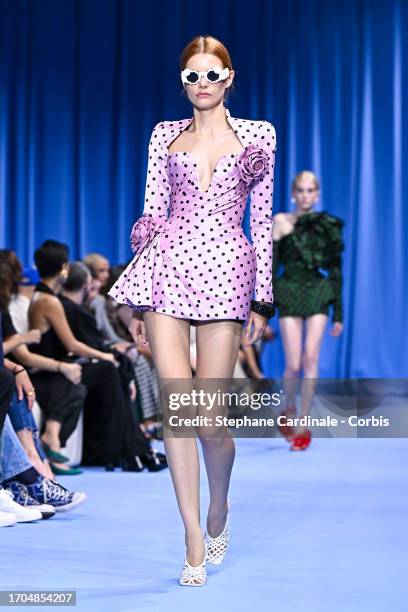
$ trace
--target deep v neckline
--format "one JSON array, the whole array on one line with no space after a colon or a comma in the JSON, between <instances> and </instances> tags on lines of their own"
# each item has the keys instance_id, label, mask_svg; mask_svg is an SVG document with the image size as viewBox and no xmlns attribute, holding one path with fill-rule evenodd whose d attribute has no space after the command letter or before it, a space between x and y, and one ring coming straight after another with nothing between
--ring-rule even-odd
<instances>
[{"instance_id":1,"label":"deep v neckline","mask_svg":"<svg viewBox=\"0 0 408 612\"><path fill-rule=\"evenodd\" d=\"M242 154L246 147L238 135L238 131L231 122L229 110L225 108L225 115L228 123L234 132L238 141L242 145L242 150L238 153L227 153L219 157L214 167L209 184L206 190L202 190L199 177L199 170L197 161L192 153L188 151L175 151L171 153L169 151L169 146L178 139L182 132L186 131L193 121L194 117L191 118L186 126L181 129L177 135L167 146L167 153L168 157L175 155L188 155L194 163L195 174L199 192L203 195L208 194L210 190L218 167L222 160L228 157L233 157L235 158Z\"/></svg>"},{"instance_id":2,"label":"deep v neckline","mask_svg":"<svg viewBox=\"0 0 408 612\"><path fill-rule=\"evenodd\" d=\"M206 190L202 189L199 177L198 164L194 156L191 152L185 151L176 151L172 153L168 153L169 157L176 155L185 155L189 156L194 163L195 174L199 192L204 195L204 194L208 194L212 185L214 177L216 173L218 167L222 160L229 157L233 157L235 158L241 155L242 151L238 153L227 153L219 157L216 163L213 171L211 177L209 184Z\"/></svg>"}]
</instances>

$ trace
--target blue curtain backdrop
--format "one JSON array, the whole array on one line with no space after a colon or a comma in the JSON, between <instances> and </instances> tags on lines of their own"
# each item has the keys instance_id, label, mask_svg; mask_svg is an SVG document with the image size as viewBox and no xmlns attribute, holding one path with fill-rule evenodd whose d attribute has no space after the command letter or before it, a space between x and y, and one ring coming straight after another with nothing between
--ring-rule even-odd
<instances>
[{"instance_id":1,"label":"blue curtain backdrop","mask_svg":"<svg viewBox=\"0 0 408 612\"><path fill-rule=\"evenodd\" d=\"M177 60L182 47L196 34L213 34L229 47L236 70L236 92L229 102L231 115L272 121L277 128L278 142L274 211L290 210L289 184L294 173L306 168L314 169L322 180L322 197L319 206L345 219L344 290L345 332L339 341L326 334L322 351L322 376L406 376L408 371L407 326L408 301L407 184L408 123L402 119L408 92L408 3L403 0L215 0L196 2L185 0L12 0L0 3L0 245L15 249L25 263L31 263L33 250L45 238L52 237L69 243L73 259L93 250L105 253L113 262L129 260L129 228L142 209L147 143L152 127L157 121L191 116L191 108L181 94ZM277 341L267 348L264 356L268 375L279 375L282 370L281 346Z\"/></svg>"}]
</instances>

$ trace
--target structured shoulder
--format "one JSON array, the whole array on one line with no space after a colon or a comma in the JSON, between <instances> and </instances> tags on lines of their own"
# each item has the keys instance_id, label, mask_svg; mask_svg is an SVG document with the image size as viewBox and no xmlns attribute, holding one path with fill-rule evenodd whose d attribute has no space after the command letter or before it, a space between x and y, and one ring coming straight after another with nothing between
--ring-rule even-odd
<instances>
[{"instance_id":1,"label":"structured shoulder","mask_svg":"<svg viewBox=\"0 0 408 612\"><path fill-rule=\"evenodd\" d=\"M266 120L262 120L256 123L259 123L258 132L259 135L262 140L267 140L270 145L274 144L276 147L276 132L275 128L273 124Z\"/></svg>"},{"instance_id":2,"label":"structured shoulder","mask_svg":"<svg viewBox=\"0 0 408 612\"><path fill-rule=\"evenodd\" d=\"M245 129L249 132L253 132L255 133L261 131L275 131L273 124L266 120L256 120L250 119L236 118L233 120L237 123L237 127Z\"/></svg>"},{"instance_id":3,"label":"structured shoulder","mask_svg":"<svg viewBox=\"0 0 408 612\"><path fill-rule=\"evenodd\" d=\"M183 119L179 120L169 121L168 120L159 122L154 126L152 133L151 140L165 147L182 131L186 128L191 121L191 117L190 119Z\"/></svg>"},{"instance_id":4,"label":"structured shoulder","mask_svg":"<svg viewBox=\"0 0 408 612\"><path fill-rule=\"evenodd\" d=\"M167 120L156 123L154 127L154 131L165 132L172 131L176 131L182 128L185 123L191 122L191 119L182 119L178 120L172 120L174 121Z\"/></svg>"},{"instance_id":5,"label":"structured shoulder","mask_svg":"<svg viewBox=\"0 0 408 612\"><path fill-rule=\"evenodd\" d=\"M263 144L274 149L276 146L276 132L273 124L265 120L256 120L237 118L233 121L235 122L236 131L243 142L247 144L252 143L258 143Z\"/></svg>"},{"instance_id":6,"label":"structured shoulder","mask_svg":"<svg viewBox=\"0 0 408 612\"><path fill-rule=\"evenodd\" d=\"M261 128L259 128L265 132L273 134L274 136L276 135L276 131L274 125L270 122L266 120L263 120L259 122L261 124Z\"/></svg>"}]
</instances>

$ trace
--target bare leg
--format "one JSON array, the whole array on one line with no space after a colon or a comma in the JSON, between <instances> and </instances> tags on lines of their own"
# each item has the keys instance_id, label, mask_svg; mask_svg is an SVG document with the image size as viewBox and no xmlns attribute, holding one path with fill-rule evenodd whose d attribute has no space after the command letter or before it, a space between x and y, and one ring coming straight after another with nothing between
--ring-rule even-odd
<instances>
[{"instance_id":1,"label":"bare leg","mask_svg":"<svg viewBox=\"0 0 408 612\"><path fill-rule=\"evenodd\" d=\"M225 320L197 325L197 379L214 379L214 388L229 387L229 381L232 377L237 359L242 331L242 324L236 321ZM210 503L207 520L207 529L210 536L215 537L219 535L224 528L227 510L227 498L231 473L235 455L235 445L232 436L226 430L214 436L200 437L208 477L210 496ZM212 386L207 380L203 383L206 389Z\"/></svg>"},{"instance_id":2,"label":"bare leg","mask_svg":"<svg viewBox=\"0 0 408 612\"><path fill-rule=\"evenodd\" d=\"M60 438L61 424L59 421L51 420L47 420L45 424L45 430L42 436L42 439L53 451L60 452L61 448L60 443Z\"/></svg>"},{"instance_id":3,"label":"bare leg","mask_svg":"<svg viewBox=\"0 0 408 612\"><path fill-rule=\"evenodd\" d=\"M301 389L301 412L300 416L307 416L310 412L312 402L317 379L319 374L319 369L318 365L321 343L328 318L325 314L317 314L310 317L306 320L306 332L305 347L303 357L303 368L304 378ZM298 431L304 430L304 428L298 428Z\"/></svg>"},{"instance_id":4,"label":"bare leg","mask_svg":"<svg viewBox=\"0 0 408 612\"><path fill-rule=\"evenodd\" d=\"M285 368L283 376L283 384L285 392L286 403L286 407L294 407L297 388L302 365L301 359L302 353L302 342L303 320L301 317L283 317L279 319L280 329L285 357Z\"/></svg>"},{"instance_id":5,"label":"bare leg","mask_svg":"<svg viewBox=\"0 0 408 612\"><path fill-rule=\"evenodd\" d=\"M53 474L48 464L43 463L37 451L33 438L33 434L31 430L27 428L17 431L17 435L21 443L27 454L27 455L33 466L40 474L46 478L53 478Z\"/></svg>"},{"instance_id":6,"label":"bare leg","mask_svg":"<svg viewBox=\"0 0 408 612\"><path fill-rule=\"evenodd\" d=\"M50 447L53 451L60 452L61 448L60 441L60 433L62 424L58 421L52 420L47 420L45 424L45 430L41 437L42 441ZM66 470L68 469L66 465L53 461L53 465L54 465L62 470ZM54 475L51 476L54 478Z\"/></svg>"},{"instance_id":7,"label":"bare leg","mask_svg":"<svg viewBox=\"0 0 408 612\"><path fill-rule=\"evenodd\" d=\"M185 539L187 550L187 559L190 564L195 566L201 564L205 552L203 536L200 525L199 498L199 461L196 441L193 437L179 438L166 436L165 429L164 441L168 463L179 508L185 528ZM192 389L192 375L190 365L190 325L189 321L154 312L146 312L143 316L156 370L160 380L173 379L186 379L187 385Z\"/></svg>"}]
</instances>

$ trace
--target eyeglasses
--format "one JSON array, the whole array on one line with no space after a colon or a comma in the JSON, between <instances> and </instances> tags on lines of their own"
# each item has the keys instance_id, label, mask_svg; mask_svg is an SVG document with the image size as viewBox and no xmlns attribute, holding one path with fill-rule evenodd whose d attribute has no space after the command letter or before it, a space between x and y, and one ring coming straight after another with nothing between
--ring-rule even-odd
<instances>
[{"instance_id":1,"label":"eyeglasses","mask_svg":"<svg viewBox=\"0 0 408 612\"><path fill-rule=\"evenodd\" d=\"M190 84L190 85L198 83L200 81L201 77L205 77L209 83L217 83L228 78L229 74L229 68L221 68L216 66L205 71L199 71L187 68L184 69L181 73L181 79L184 84Z\"/></svg>"}]
</instances>

